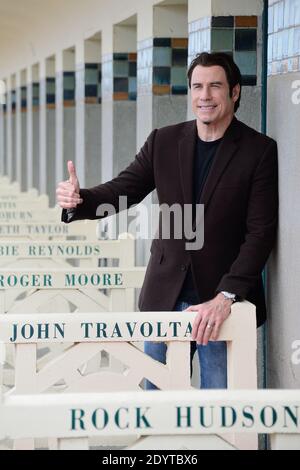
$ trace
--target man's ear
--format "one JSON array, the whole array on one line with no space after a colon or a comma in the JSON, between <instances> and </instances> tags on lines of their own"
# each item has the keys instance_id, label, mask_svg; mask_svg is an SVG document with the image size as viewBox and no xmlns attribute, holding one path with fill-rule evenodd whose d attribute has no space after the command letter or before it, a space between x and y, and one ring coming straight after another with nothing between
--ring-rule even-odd
<instances>
[{"instance_id":1,"label":"man's ear","mask_svg":"<svg viewBox=\"0 0 300 470\"><path fill-rule=\"evenodd\" d=\"M232 92L232 97L235 103L237 101L240 95L240 93L241 89L240 84L237 84L233 87Z\"/></svg>"}]
</instances>

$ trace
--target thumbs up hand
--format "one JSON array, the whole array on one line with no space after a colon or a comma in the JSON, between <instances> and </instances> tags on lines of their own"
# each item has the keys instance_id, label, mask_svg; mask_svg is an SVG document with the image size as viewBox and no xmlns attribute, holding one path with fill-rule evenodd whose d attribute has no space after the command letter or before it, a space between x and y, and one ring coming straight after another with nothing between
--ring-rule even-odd
<instances>
[{"instance_id":1,"label":"thumbs up hand","mask_svg":"<svg viewBox=\"0 0 300 470\"><path fill-rule=\"evenodd\" d=\"M82 203L83 201L80 196L80 188L78 179L76 174L76 170L74 165L72 161L68 161L68 168L69 178L67 181L61 182L58 185L56 192L57 201L60 207L64 209L72 209L77 207L77 205Z\"/></svg>"}]
</instances>

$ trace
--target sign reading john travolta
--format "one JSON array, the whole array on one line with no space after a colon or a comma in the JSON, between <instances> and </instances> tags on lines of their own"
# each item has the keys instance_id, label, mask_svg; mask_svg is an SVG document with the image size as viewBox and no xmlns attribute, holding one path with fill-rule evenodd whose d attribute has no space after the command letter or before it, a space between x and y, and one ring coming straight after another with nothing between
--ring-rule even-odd
<instances>
[{"instance_id":1,"label":"sign reading john travolta","mask_svg":"<svg viewBox=\"0 0 300 470\"><path fill-rule=\"evenodd\" d=\"M90 288L94 289L125 288L141 287L144 278L145 268L130 268L126 269L118 268L111 268L83 269L79 268L67 269L58 268L49 270L35 269L30 270L26 269L19 269L15 271L7 269L0 269L0 290L12 289L16 288L37 289L75 289Z\"/></svg>"},{"instance_id":2,"label":"sign reading john travolta","mask_svg":"<svg viewBox=\"0 0 300 470\"><path fill-rule=\"evenodd\" d=\"M166 341L171 340L190 341L193 322L196 312L145 312L132 313L126 312L102 313L68 314L51 314L27 315L18 314L0 315L0 341L5 343L50 342L87 342L110 341Z\"/></svg>"},{"instance_id":3,"label":"sign reading john travolta","mask_svg":"<svg viewBox=\"0 0 300 470\"><path fill-rule=\"evenodd\" d=\"M300 433L300 417L298 412L300 405L300 390L185 390L181 391L131 392L80 394L65 394L31 395L5 397L0 407L0 439L8 436L12 438L37 437L44 437L46 422L47 437L67 437L134 435L166 435L219 434L231 432L280 433ZM26 408L26 415L20 411Z\"/></svg>"},{"instance_id":4,"label":"sign reading john travolta","mask_svg":"<svg viewBox=\"0 0 300 470\"><path fill-rule=\"evenodd\" d=\"M0 242L0 258L50 258L54 257L57 258L88 258L100 256L106 256L101 254L101 243L73 242L74 241L65 242L40 242L36 241L32 242ZM112 251L111 257L113 257L113 253ZM104 248L106 242L104 242Z\"/></svg>"}]
</instances>

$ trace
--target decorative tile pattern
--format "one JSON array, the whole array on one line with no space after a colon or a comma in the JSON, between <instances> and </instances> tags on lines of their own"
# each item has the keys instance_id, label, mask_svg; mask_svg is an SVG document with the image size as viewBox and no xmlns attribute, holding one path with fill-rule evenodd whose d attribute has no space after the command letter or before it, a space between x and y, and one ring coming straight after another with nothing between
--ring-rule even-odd
<instances>
[{"instance_id":1,"label":"decorative tile pattern","mask_svg":"<svg viewBox=\"0 0 300 470\"><path fill-rule=\"evenodd\" d=\"M187 80L186 76L188 49L188 38L153 38L152 40L143 41L143 44L139 43L138 58L138 78L139 94L148 94L161 95L172 94L176 95L183 94L187 94Z\"/></svg>"},{"instance_id":2,"label":"decorative tile pattern","mask_svg":"<svg viewBox=\"0 0 300 470\"><path fill-rule=\"evenodd\" d=\"M70 106L74 106L75 104L75 71L64 71L63 74L63 92L64 106L68 107Z\"/></svg>"},{"instance_id":3,"label":"decorative tile pattern","mask_svg":"<svg viewBox=\"0 0 300 470\"><path fill-rule=\"evenodd\" d=\"M113 97L114 101L125 100L135 101L137 96L137 53L113 53Z\"/></svg>"},{"instance_id":4,"label":"decorative tile pattern","mask_svg":"<svg viewBox=\"0 0 300 470\"><path fill-rule=\"evenodd\" d=\"M39 82L33 82L32 85L32 105L33 109L35 109L39 107L39 90L40 86Z\"/></svg>"},{"instance_id":5,"label":"decorative tile pattern","mask_svg":"<svg viewBox=\"0 0 300 470\"><path fill-rule=\"evenodd\" d=\"M300 0L275 0L269 2L268 15L268 75L273 75L291 72L295 72L300 71Z\"/></svg>"},{"instance_id":6,"label":"decorative tile pattern","mask_svg":"<svg viewBox=\"0 0 300 470\"><path fill-rule=\"evenodd\" d=\"M7 110L7 92L5 92L3 96L2 94L3 100L2 99L1 103L3 109L3 113L6 114Z\"/></svg>"},{"instance_id":7,"label":"decorative tile pattern","mask_svg":"<svg viewBox=\"0 0 300 470\"><path fill-rule=\"evenodd\" d=\"M257 82L257 34L258 20L257 16L214 16L212 17L206 17L189 24L189 65L197 53L205 51L221 51L230 54L238 65L242 74L242 84L248 86L254 86Z\"/></svg>"},{"instance_id":8,"label":"decorative tile pattern","mask_svg":"<svg viewBox=\"0 0 300 470\"><path fill-rule=\"evenodd\" d=\"M85 63L85 102L92 104L97 104L101 103L101 88L102 72L100 63Z\"/></svg>"},{"instance_id":9,"label":"decorative tile pattern","mask_svg":"<svg viewBox=\"0 0 300 470\"><path fill-rule=\"evenodd\" d=\"M47 77L46 80L46 102L47 108L51 108L55 107L55 78L53 77Z\"/></svg>"},{"instance_id":10,"label":"decorative tile pattern","mask_svg":"<svg viewBox=\"0 0 300 470\"><path fill-rule=\"evenodd\" d=\"M27 88L26 86L22 86L21 89L21 111L24 112L26 111L27 107Z\"/></svg>"},{"instance_id":11,"label":"decorative tile pattern","mask_svg":"<svg viewBox=\"0 0 300 470\"><path fill-rule=\"evenodd\" d=\"M12 113L15 113L16 109L16 90L14 89L12 90L11 91L11 107Z\"/></svg>"}]
</instances>

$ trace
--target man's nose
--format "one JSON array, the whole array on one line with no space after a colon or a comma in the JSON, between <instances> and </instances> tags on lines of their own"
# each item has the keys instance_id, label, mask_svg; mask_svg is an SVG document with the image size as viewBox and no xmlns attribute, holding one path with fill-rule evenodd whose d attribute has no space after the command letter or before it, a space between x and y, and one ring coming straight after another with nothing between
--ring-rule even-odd
<instances>
[{"instance_id":1,"label":"man's nose","mask_svg":"<svg viewBox=\"0 0 300 470\"><path fill-rule=\"evenodd\" d=\"M211 92L209 87L204 87L202 89L201 88L200 99L206 101L211 99Z\"/></svg>"}]
</instances>

